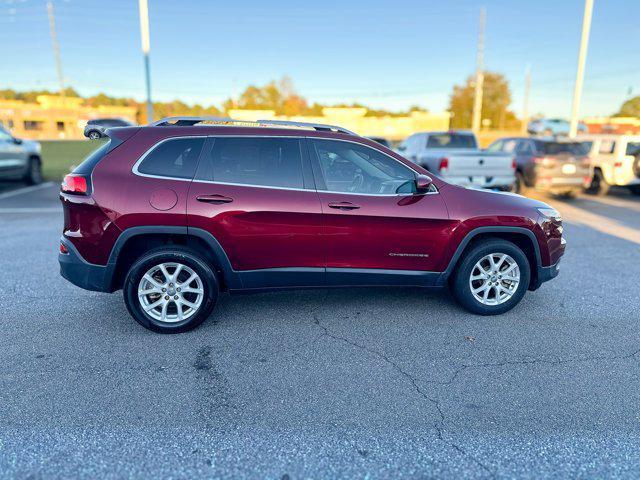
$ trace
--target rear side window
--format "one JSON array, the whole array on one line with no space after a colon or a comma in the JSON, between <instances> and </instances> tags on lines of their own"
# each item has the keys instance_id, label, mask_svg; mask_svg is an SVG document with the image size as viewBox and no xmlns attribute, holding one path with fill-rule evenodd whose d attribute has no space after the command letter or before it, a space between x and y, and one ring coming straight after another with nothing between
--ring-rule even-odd
<instances>
[{"instance_id":1,"label":"rear side window","mask_svg":"<svg viewBox=\"0 0 640 480\"><path fill-rule=\"evenodd\" d=\"M538 141L536 147L539 152L545 155L570 154L573 155L584 155L587 153L586 149L582 144L577 142L573 143L567 142L544 142Z\"/></svg>"},{"instance_id":2,"label":"rear side window","mask_svg":"<svg viewBox=\"0 0 640 480\"><path fill-rule=\"evenodd\" d=\"M428 138L427 149L453 148L474 149L477 147L475 139L473 135L450 133L443 134L430 134Z\"/></svg>"},{"instance_id":3,"label":"rear side window","mask_svg":"<svg viewBox=\"0 0 640 480\"><path fill-rule=\"evenodd\" d=\"M634 156L640 154L640 142L631 142L627 144L626 151L626 155L632 155Z\"/></svg>"},{"instance_id":4,"label":"rear side window","mask_svg":"<svg viewBox=\"0 0 640 480\"><path fill-rule=\"evenodd\" d=\"M142 161L137 167L137 171L142 174L166 177L189 179L193 178L197 165L198 159L206 137L200 138L179 138L166 140L160 143L144 157Z\"/></svg>"},{"instance_id":5,"label":"rear side window","mask_svg":"<svg viewBox=\"0 0 640 480\"><path fill-rule=\"evenodd\" d=\"M302 160L300 143L298 139L287 138L223 137L214 138L213 144L210 151L204 155L196 178L199 180L246 185L288 188L304 188L302 168Z\"/></svg>"}]
</instances>

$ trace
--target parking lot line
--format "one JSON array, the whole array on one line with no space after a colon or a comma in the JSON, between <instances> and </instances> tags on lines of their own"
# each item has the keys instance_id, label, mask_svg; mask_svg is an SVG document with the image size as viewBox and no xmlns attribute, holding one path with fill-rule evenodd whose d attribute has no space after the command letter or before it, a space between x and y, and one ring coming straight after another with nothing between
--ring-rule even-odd
<instances>
[{"instance_id":1,"label":"parking lot line","mask_svg":"<svg viewBox=\"0 0 640 480\"><path fill-rule=\"evenodd\" d=\"M46 182L41 184L22 188L1 194L0 195L0 200L31 192L42 189L52 186L55 182Z\"/></svg>"}]
</instances>

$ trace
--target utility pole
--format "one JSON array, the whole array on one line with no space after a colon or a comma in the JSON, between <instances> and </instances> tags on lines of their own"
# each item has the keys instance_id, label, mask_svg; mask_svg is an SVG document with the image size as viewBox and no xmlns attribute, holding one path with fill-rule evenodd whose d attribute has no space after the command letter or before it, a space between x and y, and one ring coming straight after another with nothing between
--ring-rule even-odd
<instances>
[{"instance_id":1,"label":"utility pole","mask_svg":"<svg viewBox=\"0 0 640 480\"><path fill-rule=\"evenodd\" d=\"M574 91L571 117L570 124L569 137L573 138L577 135L579 113L581 97L584 79L584 72L586 60L591 22L594 0L585 0L585 6L583 19L581 41L580 45L577 70Z\"/></svg>"},{"instance_id":2,"label":"utility pole","mask_svg":"<svg viewBox=\"0 0 640 480\"><path fill-rule=\"evenodd\" d=\"M525 133L527 132L527 127L529 120L529 104L531 81L531 66L532 65L528 64L525 71L525 86L523 102L522 121L522 132Z\"/></svg>"},{"instance_id":3,"label":"utility pole","mask_svg":"<svg viewBox=\"0 0 640 480\"><path fill-rule=\"evenodd\" d=\"M64 80L61 62L59 43L58 43L56 30L54 9L52 1L47 1L46 5L48 14L50 29L50 33L54 54L60 91L60 94L64 103L65 93L65 89Z\"/></svg>"},{"instance_id":4,"label":"utility pole","mask_svg":"<svg viewBox=\"0 0 640 480\"><path fill-rule=\"evenodd\" d=\"M147 122L149 123L153 122L153 106L151 98L151 91L150 68L149 58L150 44L149 25L148 4L148 0L139 0L140 30L141 28L141 44L144 57L146 91L147 101L146 99L147 108Z\"/></svg>"},{"instance_id":5,"label":"utility pole","mask_svg":"<svg viewBox=\"0 0 640 480\"><path fill-rule=\"evenodd\" d=\"M475 87L472 122L472 130L476 133L480 131L481 125L483 92L484 72L484 35L486 16L486 11L483 6L480 11L479 30L477 52L477 63L475 83Z\"/></svg>"}]
</instances>

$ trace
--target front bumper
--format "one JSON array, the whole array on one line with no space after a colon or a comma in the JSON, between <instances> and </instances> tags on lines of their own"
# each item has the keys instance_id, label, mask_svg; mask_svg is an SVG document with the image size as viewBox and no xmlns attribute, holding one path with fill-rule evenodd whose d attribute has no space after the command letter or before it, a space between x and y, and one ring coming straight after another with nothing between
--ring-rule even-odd
<instances>
[{"instance_id":1,"label":"front bumper","mask_svg":"<svg viewBox=\"0 0 640 480\"><path fill-rule=\"evenodd\" d=\"M86 262L79 253L73 244L63 236L60 241L66 248L69 253L59 253L58 258L61 276L73 284L81 288L92 291L106 292L110 292L110 275L106 266L97 265Z\"/></svg>"}]
</instances>

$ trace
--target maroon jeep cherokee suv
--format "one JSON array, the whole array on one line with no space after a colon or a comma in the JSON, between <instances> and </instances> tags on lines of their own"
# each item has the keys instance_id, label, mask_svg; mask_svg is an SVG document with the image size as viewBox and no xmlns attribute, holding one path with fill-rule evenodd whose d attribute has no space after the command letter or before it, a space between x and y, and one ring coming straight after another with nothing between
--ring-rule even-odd
<instances>
[{"instance_id":1,"label":"maroon jeep cherokee suv","mask_svg":"<svg viewBox=\"0 0 640 480\"><path fill-rule=\"evenodd\" d=\"M106 132L109 139L63 180L60 196L64 207L64 227L59 256L62 277L85 289L109 293L123 288L126 307L137 322L154 331L168 333L184 331L199 325L210 315L220 291L240 292L290 288L391 285L396 286L450 287L458 300L469 311L482 315L500 314L514 307L528 290L533 290L557 275L559 261L565 250L560 214L546 204L512 194L467 189L448 184L380 144L335 126L272 121L238 122L232 120L175 117L143 127L112 128Z\"/></svg>"}]
</instances>

